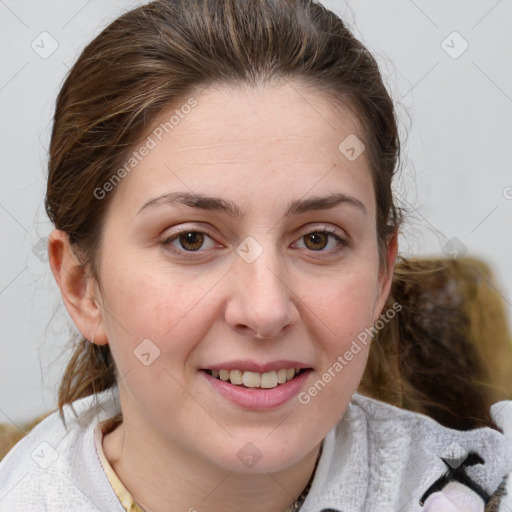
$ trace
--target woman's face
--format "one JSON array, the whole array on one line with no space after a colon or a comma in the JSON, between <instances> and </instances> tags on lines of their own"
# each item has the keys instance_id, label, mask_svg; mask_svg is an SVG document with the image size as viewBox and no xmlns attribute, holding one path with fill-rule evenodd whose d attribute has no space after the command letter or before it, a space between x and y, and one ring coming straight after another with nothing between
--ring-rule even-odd
<instances>
[{"instance_id":1,"label":"woman's face","mask_svg":"<svg viewBox=\"0 0 512 512\"><path fill-rule=\"evenodd\" d=\"M105 221L99 264L103 318L96 339L107 338L119 371L119 384L125 424L149 440L180 449L228 470L243 472L277 471L292 465L317 446L342 415L361 378L370 346L358 342L358 352L352 342L379 317L388 291L389 274L379 273L374 192L367 155L355 143L362 138L352 115L318 94L291 84L277 88L209 88L196 96L197 105L160 138L150 135L157 143L115 188ZM276 382L291 376L294 367L304 370L285 384ZM175 113L175 107L161 116L164 123Z\"/></svg>"}]
</instances>

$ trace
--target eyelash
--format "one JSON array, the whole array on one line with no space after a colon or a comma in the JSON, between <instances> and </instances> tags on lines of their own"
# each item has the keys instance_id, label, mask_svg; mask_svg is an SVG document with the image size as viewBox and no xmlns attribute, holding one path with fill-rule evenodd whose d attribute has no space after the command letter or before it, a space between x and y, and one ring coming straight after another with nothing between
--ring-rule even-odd
<instances>
[{"instance_id":1,"label":"eyelash","mask_svg":"<svg viewBox=\"0 0 512 512\"><path fill-rule=\"evenodd\" d=\"M206 252L206 250L199 249L195 251L192 251L184 249L178 249L172 246L172 242L179 240L180 236L191 233L204 235L213 240L213 236L206 231L191 229L186 229L171 235L160 242L165 249L173 253L188 259L196 259L195 254ZM334 238L339 244L337 248L329 251L323 250L311 250L306 248L309 252L316 253L326 253L331 255L336 254L349 246L348 242L342 238L333 230L323 228L309 231L301 236L299 240L303 239L307 236L313 234L325 234L330 238Z\"/></svg>"}]
</instances>

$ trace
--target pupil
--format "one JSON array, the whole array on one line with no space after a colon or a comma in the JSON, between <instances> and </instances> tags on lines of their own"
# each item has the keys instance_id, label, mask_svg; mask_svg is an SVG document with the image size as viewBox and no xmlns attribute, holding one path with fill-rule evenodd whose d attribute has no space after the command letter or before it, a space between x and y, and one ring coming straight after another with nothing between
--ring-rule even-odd
<instances>
[{"instance_id":1,"label":"pupil","mask_svg":"<svg viewBox=\"0 0 512 512\"><path fill-rule=\"evenodd\" d=\"M180 236L180 241L185 249L194 251L198 249L202 246L204 240L204 236L200 233L196 232L188 232Z\"/></svg>"}]
</instances>

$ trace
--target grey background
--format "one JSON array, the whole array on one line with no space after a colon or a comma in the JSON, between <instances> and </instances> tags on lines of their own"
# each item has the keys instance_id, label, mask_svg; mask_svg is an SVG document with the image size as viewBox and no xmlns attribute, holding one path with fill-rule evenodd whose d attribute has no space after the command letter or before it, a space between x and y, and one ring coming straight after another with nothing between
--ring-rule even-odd
<instances>
[{"instance_id":1,"label":"grey background","mask_svg":"<svg viewBox=\"0 0 512 512\"><path fill-rule=\"evenodd\" d=\"M400 240L402 254L466 254L483 258L495 270L510 319L512 283L512 175L510 162L512 101L512 0L437 0L327 0L322 3L339 13L359 37L376 55L391 94L398 103L402 134L408 133L401 179L396 186L399 198L411 212ZM47 154L55 98L66 73L86 43L119 14L142 2L122 0L0 0L0 34L1 56L0 79L1 144L0 229L0 422L23 422L55 406L57 384L69 354L67 348L71 324L61 303L46 259L44 238L52 230L43 208Z\"/></svg>"}]
</instances>

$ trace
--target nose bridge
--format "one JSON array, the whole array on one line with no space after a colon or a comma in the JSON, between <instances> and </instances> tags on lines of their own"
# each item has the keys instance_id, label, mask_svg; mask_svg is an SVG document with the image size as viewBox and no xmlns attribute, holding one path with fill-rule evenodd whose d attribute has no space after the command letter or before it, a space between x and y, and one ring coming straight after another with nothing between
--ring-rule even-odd
<instances>
[{"instance_id":1,"label":"nose bridge","mask_svg":"<svg viewBox=\"0 0 512 512\"><path fill-rule=\"evenodd\" d=\"M293 299L293 295L287 283L286 265L275 244L270 236L265 238L265 244L249 237L237 247L237 258L235 263L234 282L232 289L232 294L226 315L228 323L234 328L259 337L270 337L278 335L283 328L297 320L298 314Z\"/></svg>"}]
</instances>

